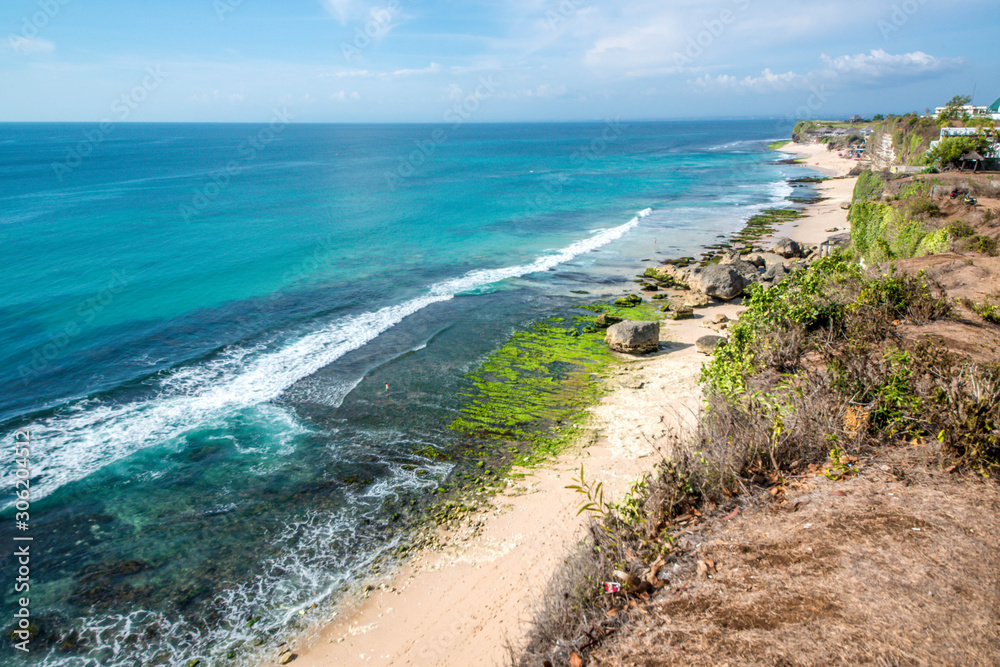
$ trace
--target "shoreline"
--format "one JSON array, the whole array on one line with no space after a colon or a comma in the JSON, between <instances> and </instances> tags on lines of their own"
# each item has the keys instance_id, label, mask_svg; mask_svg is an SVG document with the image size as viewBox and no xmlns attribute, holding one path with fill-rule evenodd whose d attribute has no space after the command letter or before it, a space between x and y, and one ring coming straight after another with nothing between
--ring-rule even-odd
<instances>
[{"instance_id":1,"label":"shoreline","mask_svg":"<svg viewBox=\"0 0 1000 667\"><path fill-rule=\"evenodd\" d=\"M735 320L743 306L733 302L717 302L695 311L695 319L661 322L661 350L653 354L626 358L609 373L607 394L590 409L585 436L559 456L535 468L511 471L506 488L491 499L486 509L439 531L437 545L424 548L403 561L395 572L385 576L361 599L351 596L338 603L333 621L299 635L294 643L295 664L314 666L339 665L403 665L504 664L507 643L516 647L528 631L532 608L546 588L550 576L586 533L587 518L576 514L578 495L566 490L583 467L588 478L602 480L610 497L619 498L633 481L652 469L656 455L668 455L671 433L692 427L702 400L697 380L706 357L693 344L701 336L718 333L707 324L720 314ZM784 235L813 246L846 226L846 213L840 206L852 196L854 178L836 178L819 184L819 193L828 199L801 207L806 216L777 227L774 233L758 241L765 247ZM788 144L777 150L804 160L802 166L841 177L856 163L829 153L825 146Z\"/></svg>"}]
</instances>

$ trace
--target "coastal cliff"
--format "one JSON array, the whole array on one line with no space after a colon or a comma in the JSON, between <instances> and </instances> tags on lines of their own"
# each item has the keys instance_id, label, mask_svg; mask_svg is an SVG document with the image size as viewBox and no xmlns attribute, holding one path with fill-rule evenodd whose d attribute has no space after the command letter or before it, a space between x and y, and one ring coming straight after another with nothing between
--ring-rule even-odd
<instances>
[{"instance_id":1,"label":"coastal cliff","mask_svg":"<svg viewBox=\"0 0 1000 667\"><path fill-rule=\"evenodd\" d=\"M838 255L818 260L773 287L751 286L738 321L727 326L728 343L716 349L700 378L707 406L690 433L671 433L664 460L617 504L598 500L599 473L581 471L576 487L594 521L589 540L550 585L535 630L517 664L585 665L851 664L910 661L926 664L987 664L1000 650L997 623L1000 519L978 508L1000 509L1000 491L993 480L1000 462L1000 325L1000 261L996 257L998 200L993 177L946 175L893 178L867 171L858 178L849 207L852 246ZM955 188L975 192L975 205L950 197Z\"/></svg>"}]
</instances>

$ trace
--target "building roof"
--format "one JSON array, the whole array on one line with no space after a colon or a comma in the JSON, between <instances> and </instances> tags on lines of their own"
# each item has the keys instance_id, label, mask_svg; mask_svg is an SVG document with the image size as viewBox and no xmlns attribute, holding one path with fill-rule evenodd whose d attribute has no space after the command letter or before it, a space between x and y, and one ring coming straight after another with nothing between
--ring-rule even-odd
<instances>
[{"instance_id":1,"label":"building roof","mask_svg":"<svg viewBox=\"0 0 1000 667\"><path fill-rule=\"evenodd\" d=\"M994 103L987 108L988 112L993 113L1000 113L1000 98L993 102Z\"/></svg>"}]
</instances>

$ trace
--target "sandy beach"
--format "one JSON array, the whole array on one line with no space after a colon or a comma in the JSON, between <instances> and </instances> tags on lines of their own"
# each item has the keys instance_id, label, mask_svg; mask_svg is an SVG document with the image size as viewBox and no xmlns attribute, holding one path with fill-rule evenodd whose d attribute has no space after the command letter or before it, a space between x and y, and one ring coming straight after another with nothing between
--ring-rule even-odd
<instances>
[{"instance_id":1,"label":"sandy beach","mask_svg":"<svg viewBox=\"0 0 1000 667\"><path fill-rule=\"evenodd\" d=\"M496 496L488 509L441 534L439 547L429 548L409 559L397 573L373 586L366 599L341 604L335 621L304 636L293 647L296 666L321 667L332 665L504 665L508 644L517 645L525 635L535 606L557 566L585 534L585 518L576 514L579 496L566 488L583 466L588 477L603 480L612 497L620 497L633 481L651 469L661 455L667 455L672 433L691 425L701 402L697 379L706 357L693 346L698 337L718 332L708 326L719 313L735 320L742 308L730 302L697 309L694 320L661 323L661 352L627 359L613 371L606 396L590 412L589 436L559 458L510 481L505 492ZM804 160L804 165L835 177L819 186L824 201L807 207L807 215L778 230L774 237L787 236L812 245L848 228L845 206L850 201L855 179L845 176L857 162L838 157L820 144L807 146L791 145L781 150Z\"/></svg>"}]
</instances>

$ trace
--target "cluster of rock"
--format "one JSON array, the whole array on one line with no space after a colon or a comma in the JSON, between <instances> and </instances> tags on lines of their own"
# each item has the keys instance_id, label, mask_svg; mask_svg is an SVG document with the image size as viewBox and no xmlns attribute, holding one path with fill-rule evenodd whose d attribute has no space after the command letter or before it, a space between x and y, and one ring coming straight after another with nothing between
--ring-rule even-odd
<instances>
[{"instance_id":1,"label":"cluster of rock","mask_svg":"<svg viewBox=\"0 0 1000 667\"><path fill-rule=\"evenodd\" d=\"M850 243L849 234L833 236L820 247L809 247L787 238L779 239L770 252L755 252L743 255L734 250L724 255L718 263L701 266L676 266L668 263L653 270L658 275L712 298L728 301L743 295L749 285L757 283L769 286L779 283L792 273L804 267L808 261L831 253L836 248Z\"/></svg>"},{"instance_id":2,"label":"cluster of rock","mask_svg":"<svg viewBox=\"0 0 1000 667\"><path fill-rule=\"evenodd\" d=\"M665 286L686 290L680 296L670 297L665 293L655 295L652 299L669 299L662 308L668 319L680 320L694 318L693 309L708 305L713 298L728 301L741 296L749 285L756 284L771 286L779 283L792 273L805 268L809 261L826 256L850 243L850 234L839 234L831 237L819 246L805 246L789 238L778 239L771 250L741 254L734 249L721 257L718 263L696 266L686 261L669 263L647 270L642 278L655 281L656 285L645 284L643 289L649 292ZM602 313L596 323L598 327L607 329L605 341L613 351L630 354L645 354L659 350L659 322L625 320ZM700 338L695 344L700 352L711 355L717 347L726 343L725 336L712 335ZM721 332L729 326L729 318L718 313L707 326ZM631 295L615 300L618 307L631 307L642 302L641 297Z\"/></svg>"}]
</instances>

